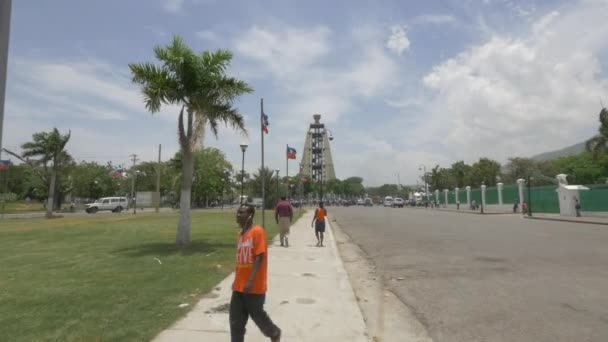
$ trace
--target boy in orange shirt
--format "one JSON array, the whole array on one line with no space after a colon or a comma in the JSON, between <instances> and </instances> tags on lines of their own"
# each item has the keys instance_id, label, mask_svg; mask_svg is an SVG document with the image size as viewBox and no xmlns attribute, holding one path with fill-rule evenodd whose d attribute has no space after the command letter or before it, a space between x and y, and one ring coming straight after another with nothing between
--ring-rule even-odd
<instances>
[{"instance_id":1,"label":"boy in orange shirt","mask_svg":"<svg viewBox=\"0 0 608 342\"><path fill-rule=\"evenodd\" d=\"M243 204L238 209L236 218L240 228L237 239L237 255L235 277L232 287L233 292L231 300L229 317L232 342L244 342L245 328L249 315L265 336L270 338L272 342L280 342L281 331L272 321L263 308L267 286L267 238L264 230L260 225L253 226L253 218L255 214L255 207L248 204Z\"/></svg>"}]
</instances>

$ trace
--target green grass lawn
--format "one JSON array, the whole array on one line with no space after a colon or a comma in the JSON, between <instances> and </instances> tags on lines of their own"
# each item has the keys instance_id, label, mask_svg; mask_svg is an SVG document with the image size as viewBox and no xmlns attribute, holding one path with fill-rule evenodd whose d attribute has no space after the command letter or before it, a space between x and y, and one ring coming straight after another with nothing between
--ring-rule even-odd
<instances>
[{"instance_id":1,"label":"green grass lawn","mask_svg":"<svg viewBox=\"0 0 608 342\"><path fill-rule=\"evenodd\" d=\"M148 341L191 309L198 299L231 272L234 266L236 227L234 209L222 212L194 211L192 219L192 245L183 249L177 248L174 243L178 214L118 215L97 215L56 219L4 220L0 225L0 341ZM266 218L269 237L275 236L277 228L268 213ZM178 308L181 303L190 303L187 308Z\"/></svg>"},{"instance_id":2,"label":"green grass lawn","mask_svg":"<svg viewBox=\"0 0 608 342\"><path fill-rule=\"evenodd\" d=\"M4 213L8 214L19 213L30 212L41 211L45 211L45 209L41 202L33 201L28 204L23 201L18 202L8 202L4 204Z\"/></svg>"}]
</instances>

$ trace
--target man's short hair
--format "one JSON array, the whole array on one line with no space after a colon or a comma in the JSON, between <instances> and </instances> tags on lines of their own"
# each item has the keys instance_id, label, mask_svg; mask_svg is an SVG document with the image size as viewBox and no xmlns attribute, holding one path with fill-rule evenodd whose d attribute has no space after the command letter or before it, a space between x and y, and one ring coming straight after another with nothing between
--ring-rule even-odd
<instances>
[{"instance_id":1,"label":"man's short hair","mask_svg":"<svg viewBox=\"0 0 608 342\"><path fill-rule=\"evenodd\" d=\"M286 198L285 196L281 196L280 198L283 202L284 200L285 202Z\"/></svg>"},{"instance_id":2,"label":"man's short hair","mask_svg":"<svg viewBox=\"0 0 608 342\"><path fill-rule=\"evenodd\" d=\"M245 203L244 203L240 206L246 208L248 213L253 217L255 214L255 206L251 204Z\"/></svg>"},{"instance_id":3,"label":"man's short hair","mask_svg":"<svg viewBox=\"0 0 608 342\"><path fill-rule=\"evenodd\" d=\"M323 202L319 202L319 207L323 207Z\"/></svg>"}]
</instances>

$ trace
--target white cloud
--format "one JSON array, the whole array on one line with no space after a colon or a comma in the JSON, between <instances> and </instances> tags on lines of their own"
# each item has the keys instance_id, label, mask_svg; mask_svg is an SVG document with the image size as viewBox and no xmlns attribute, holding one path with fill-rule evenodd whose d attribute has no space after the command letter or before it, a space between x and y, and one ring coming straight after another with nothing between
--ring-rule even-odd
<instances>
[{"instance_id":1,"label":"white cloud","mask_svg":"<svg viewBox=\"0 0 608 342\"><path fill-rule=\"evenodd\" d=\"M454 16L450 15L420 15L422 16L418 16L413 19L412 23L417 24L447 24L456 22L456 18Z\"/></svg>"},{"instance_id":2,"label":"white cloud","mask_svg":"<svg viewBox=\"0 0 608 342\"><path fill-rule=\"evenodd\" d=\"M397 25L391 28L391 34L387 40L386 47L401 56L403 52L409 49L410 45L410 42L407 36L407 32L405 27Z\"/></svg>"},{"instance_id":3,"label":"white cloud","mask_svg":"<svg viewBox=\"0 0 608 342\"><path fill-rule=\"evenodd\" d=\"M589 137L597 123L598 99L608 95L608 80L601 77L602 64L598 54L608 49L608 22L602 19L608 15L608 3L597 1L584 1L558 14L553 12L536 20L527 37L513 38L497 35L485 43L474 47L438 65L424 77L423 84L434 95L426 109L430 116L413 137L422 141L441 142L446 154L470 160L483 156L488 156L502 160L510 156L529 155L578 142ZM582 22L593 22L597 25L581 25Z\"/></svg>"},{"instance_id":4,"label":"white cloud","mask_svg":"<svg viewBox=\"0 0 608 342\"><path fill-rule=\"evenodd\" d=\"M182 10L184 3L185 0L162 0L163 2L163 8L167 11L173 13L179 12Z\"/></svg>"},{"instance_id":5,"label":"white cloud","mask_svg":"<svg viewBox=\"0 0 608 342\"><path fill-rule=\"evenodd\" d=\"M384 48L382 30L358 26L346 37L336 37L333 32L324 27L314 27L307 29L288 27L272 30L254 26L235 43L238 56L244 56L254 63L248 68L265 71L264 77L268 78L279 96L267 101L273 107L265 109L271 118L271 134L267 137L269 146L279 142L279 150L274 154L268 151L267 164L281 165L282 143L288 142L299 150L304 143L305 131L303 127L311 121L313 113L320 113L323 121L339 135L334 146L334 157L340 163L335 166L340 178L358 174L359 160L348 157L348 151L354 151L346 138L354 132L340 132L339 124L356 118L350 114L358 109L358 104L383 96L386 91L392 91L399 83L399 68L393 56ZM342 49L348 46L347 59L341 55L333 56L337 49ZM372 158L375 146L363 147L357 151L369 151ZM327 63L340 57L338 64Z\"/></svg>"},{"instance_id":6,"label":"white cloud","mask_svg":"<svg viewBox=\"0 0 608 342\"><path fill-rule=\"evenodd\" d=\"M165 151L175 151L176 142L175 133L177 108L171 106L165 107L154 119L146 110L142 98L136 86L131 83L127 69L98 60L79 60L59 61L50 59L38 60L20 57L10 61L6 108L5 133L5 144L15 150L35 132L51 129L55 126L62 131L72 130L73 134L69 146L69 150L75 158L92 160L104 162L109 160L120 162L131 153L141 154L143 160L155 160L155 153L148 151L149 147L161 143L166 147Z\"/></svg>"},{"instance_id":7,"label":"white cloud","mask_svg":"<svg viewBox=\"0 0 608 342\"><path fill-rule=\"evenodd\" d=\"M254 26L236 41L236 48L238 52L260 63L276 75L296 73L311 65L329 52L331 47L329 43L330 30L326 27L320 26L309 29L286 28L277 32Z\"/></svg>"}]
</instances>

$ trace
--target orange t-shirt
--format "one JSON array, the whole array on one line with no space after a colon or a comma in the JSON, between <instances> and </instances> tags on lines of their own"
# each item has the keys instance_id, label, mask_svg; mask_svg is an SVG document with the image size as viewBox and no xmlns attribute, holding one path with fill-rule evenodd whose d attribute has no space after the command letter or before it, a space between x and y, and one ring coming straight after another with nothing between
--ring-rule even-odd
<instances>
[{"instance_id":1,"label":"orange t-shirt","mask_svg":"<svg viewBox=\"0 0 608 342\"><path fill-rule=\"evenodd\" d=\"M318 208L315 213L316 217L316 220L320 222L320 221L324 221L324 220L326 216L326 210L323 208Z\"/></svg>"},{"instance_id":2,"label":"orange t-shirt","mask_svg":"<svg viewBox=\"0 0 608 342\"><path fill-rule=\"evenodd\" d=\"M255 225L244 234L240 230L237 237L237 247L236 264L235 279L232 286L233 291L244 292L244 288L249 278L257 255L264 254L262 261L253 281L252 287L249 293L256 294L265 294L267 290L267 239L264 229L260 226Z\"/></svg>"}]
</instances>

